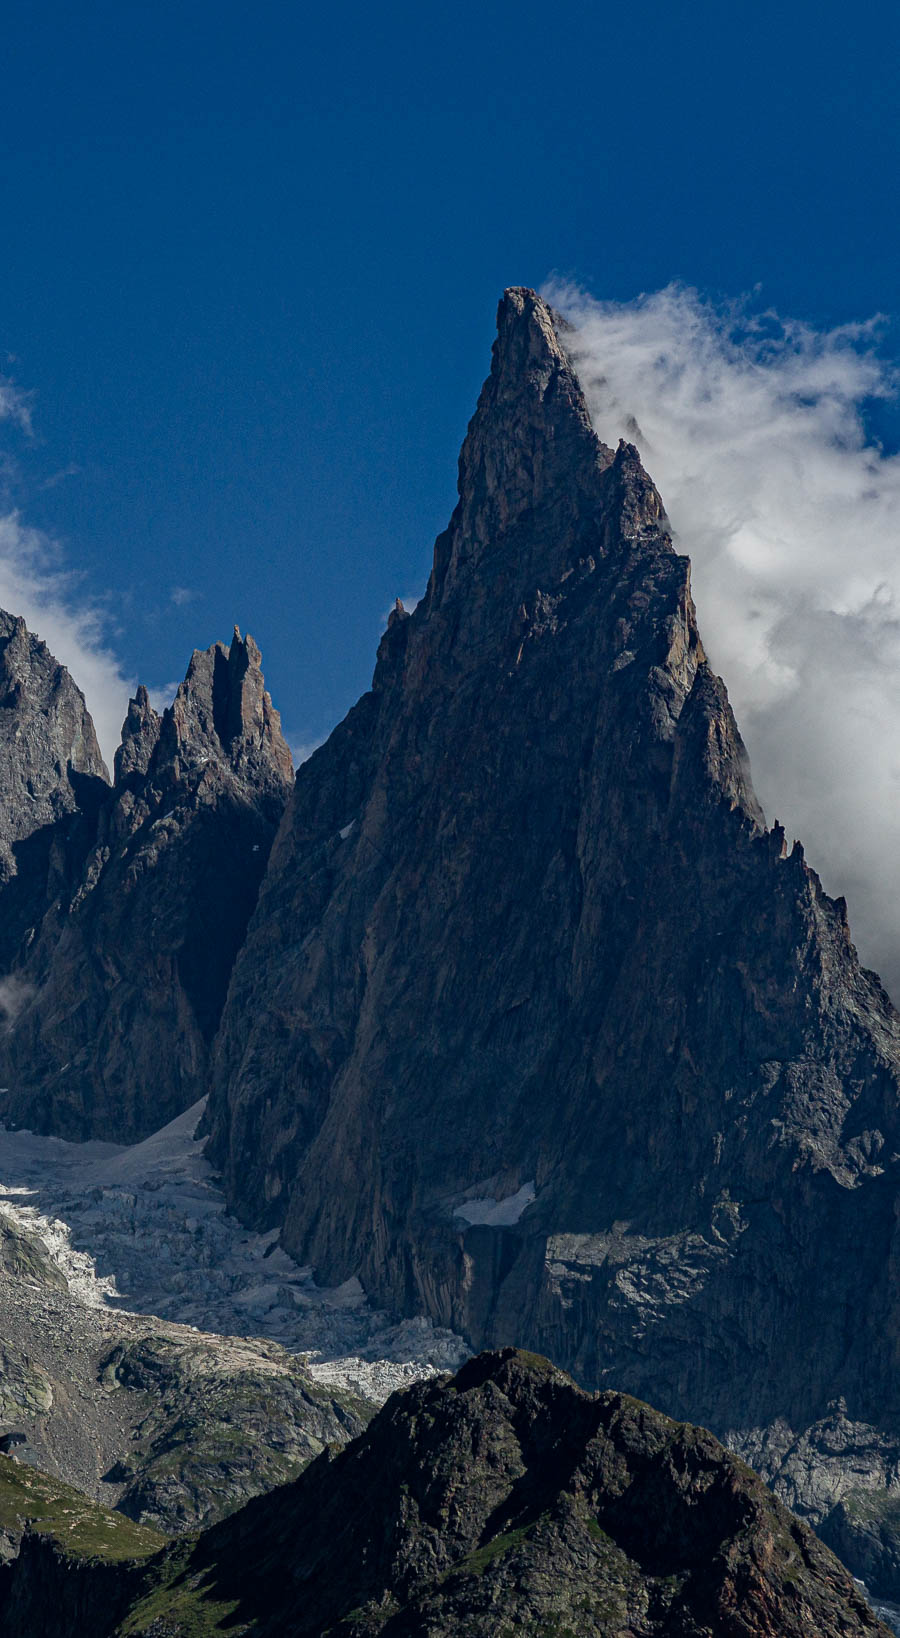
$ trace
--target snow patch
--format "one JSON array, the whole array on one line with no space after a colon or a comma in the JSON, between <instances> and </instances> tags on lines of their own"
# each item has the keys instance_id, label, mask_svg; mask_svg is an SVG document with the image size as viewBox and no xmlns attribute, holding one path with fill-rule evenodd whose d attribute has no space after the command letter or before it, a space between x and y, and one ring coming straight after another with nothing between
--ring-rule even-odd
<instances>
[{"instance_id":1,"label":"snow patch","mask_svg":"<svg viewBox=\"0 0 900 1638\"><path fill-rule=\"evenodd\" d=\"M465 1201L455 1208L453 1215L471 1225L510 1226L518 1222L526 1209L535 1199L535 1180L523 1184L515 1194L506 1197L499 1201L490 1196Z\"/></svg>"}]
</instances>

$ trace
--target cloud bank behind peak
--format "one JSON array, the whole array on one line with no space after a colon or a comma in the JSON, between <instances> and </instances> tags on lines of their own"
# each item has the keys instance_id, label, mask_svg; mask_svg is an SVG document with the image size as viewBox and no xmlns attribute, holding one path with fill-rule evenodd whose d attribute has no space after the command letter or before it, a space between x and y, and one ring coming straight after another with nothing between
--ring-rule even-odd
<instances>
[{"instance_id":1,"label":"cloud bank behind peak","mask_svg":"<svg viewBox=\"0 0 900 1638\"><path fill-rule=\"evenodd\" d=\"M137 683L126 673L109 640L109 609L86 596L82 575L67 565L60 545L41 530L29 525L12 497L22 486L20 462L3 440L0 450L0 608L24 619L29 629L42 639L56 660L63 664L85 696L95 727L103 756L110 769L130 697ZM32 396L6 377L0 375L0 423L6 423L5 431L22 435L26 449L32 440ZM45 482L45 488L67 474L63 471Z\"/></svg>"},{"instance_id":2,"label":"cloud bank behind peak","mask_svg":"<svg viewBox=\"0 0 900 1638\"><path fill-rule=\"evenodd\" d=\"M80 596L79 576L63 568L57 548L42 532L26 525L16 510L0 515L0 607L14 615L23 617L28 628L42 639L56 660L63 664L84 694L95 725L102 755L110 768L135 680L126 675L105 638L106 612Z\"/></svg>"},{"instance_id":3,"label":"cloud bank behind peak","mask_svg":"<svg viewBox=\"0 0 900 1638\"><path fill-rule=\"evenodd\" d=\"M863 961L879 970L895 999L900 1000L900 459L867 440L863 411L873 400L897 397L897 374L877 353L878 321L825 331L752 311L749 303L715 304L678 285L628 303L598 302L577 287L555 282L542 292L576 329L564 336L585 391L596 430L608 444L624 437L637 444L668 510L677 549L692 558L694 594L705 647L726 684L749 751L756 790L770 819L781 819L791 837L800 837L829 891L847 895L852 931Z\"/></svg>"}]
</instances>

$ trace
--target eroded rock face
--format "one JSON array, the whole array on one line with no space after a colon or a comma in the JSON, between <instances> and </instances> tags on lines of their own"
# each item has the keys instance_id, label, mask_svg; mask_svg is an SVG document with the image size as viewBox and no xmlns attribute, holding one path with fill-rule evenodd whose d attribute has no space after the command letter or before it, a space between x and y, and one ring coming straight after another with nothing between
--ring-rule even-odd
<instances>
[{"instance_id":1,"label":"eroded rock face","mask_svg":"<svg viewBox=\"0 0 900 1638\"><path fill-rule=\"evenodd\" d=\"M0 895L0 973L11 964L22 935L41 916L57 876L60 839L80 829L82 809L92 813L108 791L109 778L83 696L65 668L57 662L40 639L27 629L23 619L0 610ZM23 997L14 982L0 987L0 1021L7 1021L17 1011Z\"/></svg>"},{"instance_id":2,"label":"eroded rock face","mask_svg":"<svg viewBox=\"0 0 900 1638\"><path fill-rule=\"evenodd\" d=\"M779 827L766 831L724 687L706 664L691 599L688 561L673 550L660 497L630 445L611 452L597 441L553 316L532 292L513 290L502 301L493 364L460 458L460 504L437 546L427 595L411 616L396 610L381 644L372 689L300 772L231 986L215 1053L212 1146L237 1211L258 1225L282 1222L286 1246L330 1283L357 1274L375 1298L464 1332L475 1344L537 1346L591 1385L615 1384L715 1428L814 1423L841 1392L858 1422L900 1427L900 1373L896 1370L899 1020L875 976L859 969L842 901L833 902Z\"/></svg>"},{"instance_id":3,"label":"eroded rock face","mask_svg":"<svg viewBox=\"0 0 900 1638\"><path fill-rule=\"evenodd\" d=\"M209 1046L216 1030L234 957L241 943L293 776L291 758L264 684L256 644L236 631L232 643L195 653L172 706L159 718L142 688L130 705L117 758L115 784L93 817L83 817L75 838L57 840L60 859L52 902L19 950L8 978L22 1002L0 1045L2 1077L9 1090L3 1118L66 1137L132 1141L155 1130L203 1094Z\"/></svg>"},{"instance_id":4,"label":"eroded rock face","mask_svg":"<svg viewBox=\"0 0 900 1638\"><path fill-rule=\"evenodd\" d=\"M102 1382L143 1400L144 1413L132 1447L104 1477L123 1487L115 1506L134 1520L170 1535L211 1523L253 1496L270 1491L293 1477L328 1444L343 1444L364 1429L373 1408L350 1394L319 1388L295 1356L266 1343L202 1337L192 1343L161 1334L117 1346L101 1365Z\"/></svg>"},{"instance_id":5,"label":"eroded rock face","mask_svg":"<svg viewBox=\"0 0 900 1638\"><path fill-rule=\"evenodd\" d=\"M821 1420L798 1433L780 1419L766 1428L731 1432L727 1442L761 1474L780 1500L816 1529L817 1533L875 1593L895 1599L900 1591L900 1438L897 1433L850 1419L844 1399L838 1399Z\"/></svg>"},{"instance_id":6,"label":"eroded rock face","mask_svg":"<svg viewBox=\"0 0 900 1638\"><path fill-rule=\"evenodd\" d=\"M327 1444L345 1442L362 1430L376 1408L357 1395L317 1381L295 1353L259 1337L226 1336L121 1310L113 1305L90 1306L74 1280L71 1288L41 1239L0 1214L0 1436L12 1436L19 1460L169 1536L210 1524L251 1498L291 1479ZM11 1533L0 1502L0 1560Z\"/></svg>"},{"instance_id":7,"label":"eroded rock face","mask_svg":"<svg viewBox=\"0 0 900 1638\"><path fill-rule=\"evenodd\" d=\"M109 777L99 749L93 723L80 690L38 637L27 630L24 620L0 610L0 875L4 881L16 873L16 845L78 808L78 779L100 779L107 783Z\"/></svg>"}]
</instances>

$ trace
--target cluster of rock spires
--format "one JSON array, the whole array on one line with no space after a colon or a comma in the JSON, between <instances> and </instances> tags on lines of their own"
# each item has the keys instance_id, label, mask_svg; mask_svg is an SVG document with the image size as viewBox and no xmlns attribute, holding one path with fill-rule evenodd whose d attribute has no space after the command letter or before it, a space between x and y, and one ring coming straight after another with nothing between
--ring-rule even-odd
<instances>
[{"instance_id":1,"label":"cluster of rock spires","mask_svg":"<svg viewBox=\"0 0 900 1638\"><path fill-rule=\"evenodd\" d=\"M110 786L82 696L66 673L18 620L6 650L6 665L22 667L7 700L0 809L6 815L9 884L3 893L3 943L7 965L7 1028L0 1040L0 1078L8 1089L1 1113L7 1123L25 1124L66 1137L131 1141L146 1136L200 1096L235 954L243 939L293 776L292 760L262 678L259 651L250 636L194 654L171 707L158 716L143 687L129 706ZM15 747L35 745L26 777L39 795L32 812L20 800ZM30 766L43 759L43 779Z\"/></svg>"},{"instance_id":2,"label":"cluster of rock spires","mask_svg":"<svg viewBox=\"0 0 900 1638\"><path fill-rule=\"evenodd\" d=\"M247 1638L317 1638L340 1631L348 1638L575 1638L876 1638L887 1635L836 1558L771 1496L757 1477L704 1431L680 1425L619 1394L587 1395L545 1361L509 1350L470 1361L459 1373L397 1394L362 1434L340 1452L324 1451L291 1485L259 1498L199 1537L161 1551L159 1538L64 1496L39 1495L39 1509L0 1457L0 1514L35 1512L17 1558L0 1571L0 1625L7 1638L116 1638L196 1638L222 1632Z\"/></svg>"},{"instance_id":3,"label":"cluster of rock spires","mask_svg":"<svg viewBox=\"0 0 900 1638\"><path fill-rule=\"evenodd\" d=\"M427 594L411 616L398 604L380 646L372 687L295 778L250 638L196 654L174 704L160 720L142 690L131 704L110 787L80 692L18 620L3 625L0 794L3 1118L72 1137L139 1138L209 1090L209 1142L235 1212L255 1227L281 1226L284 1246L329 1284L357 1275L377 1302L460 1330L475 1348L519 1343L549 1355L588 1387L627 1390L728 1437L853 1557L860 1518L880 1575L900 1577L899 1537L883 1506L874 1525L859 1496L900 1497L900 1249L895 1202L900 1161L900 1019L875 975L859 967L843 902L829 899L798 846L764 823L724 686L709 668L697 629L687 559L674 550L662 502L632 445L599 442L566 350L565 327L533 292L514 289L502 299L493 362L460 457L459 503L435 553Z\"/></svg>"}]
</instances>

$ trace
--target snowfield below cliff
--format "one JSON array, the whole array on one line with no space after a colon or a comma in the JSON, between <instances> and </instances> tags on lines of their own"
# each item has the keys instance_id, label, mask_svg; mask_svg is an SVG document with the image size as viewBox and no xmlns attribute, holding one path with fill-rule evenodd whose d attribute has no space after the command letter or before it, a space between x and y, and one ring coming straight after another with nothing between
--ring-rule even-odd
<instances>
[{"instance_id":1,"label":"snowfield below cliff","mask_svg":"<svg viewBox=\"0 0 900 1638\"><path fill-rule=\"evenodd\" d=\"M306 1356L313 1376L380 1401L409 1381L457 1366L469 1351L461 1339L421 1318L394 1324L370 1305L357 1279L331 1290L316 1286L311 1270L299 1268L277 1244L278 1231L257 1235L231 1217L196 1132L205 1104L201 1101L142 1143L129 1147L94 1142L75 1144L21 1130L0 1129L0 1214L38 1238L66 1278L70 1293L88 1307L148 1314L217 1334L264 1337Z\"/></svg>"}]
</instances>

